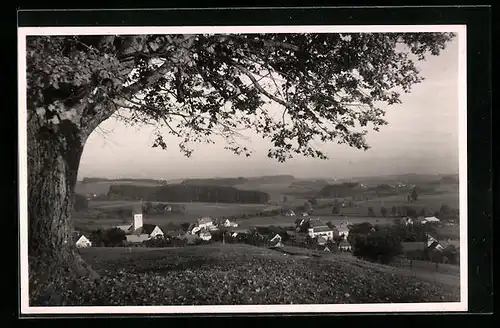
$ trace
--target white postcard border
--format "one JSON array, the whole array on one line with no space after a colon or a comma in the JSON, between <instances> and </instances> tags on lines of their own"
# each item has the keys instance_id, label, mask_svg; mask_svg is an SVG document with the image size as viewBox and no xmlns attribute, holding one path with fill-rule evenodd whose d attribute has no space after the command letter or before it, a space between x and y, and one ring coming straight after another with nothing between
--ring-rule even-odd
<instances>
[{"instance_id":1,"label":"white postcard border","mask_svg":"<svg viewBox=\"0 0 500 328\"><path fill-rule=\"evenodd\" d=\"M345 26L228 26L128 27L18 27L18 86L19 108L18 112L19 186L20 272L20 296L21 314L123 314L132 313L139 314L216 313L351 313L394 312L444 312L467 311L468 307L467 216L467 116L466 53L466 25L349 25ZM440 303L362 304L327 304L257 305L177 306L99 306L71 307L34 307L29 305L28 280L28 259L27 238L28 234L27 219L27 148L26 127L27 118L26 107L26 37L32 35L70 35L149 34L172 34L257 33L357 33L422 32L456 32L459 43L459 65L458 69L459 89L459 136L460 234L460 264L461 298L460 302Z\"/></svg>"}]
</instances>

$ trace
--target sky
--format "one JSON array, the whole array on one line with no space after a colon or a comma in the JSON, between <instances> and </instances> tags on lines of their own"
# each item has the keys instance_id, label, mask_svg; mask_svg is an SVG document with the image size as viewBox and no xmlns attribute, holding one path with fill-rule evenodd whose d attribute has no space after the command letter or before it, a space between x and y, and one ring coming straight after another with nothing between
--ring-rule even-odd
<instances>
[{"instance_id":1,"label":"sky","mask_svg":"<svg viewBox=\"0 0 500 328\"><path fill-rule=\"evenodd\" d=\"M297 177L310 178L322 177L337 178L413 173L429 174L440 173L458 173L458 140L459 136L458 121L459 112L458 73L458 40L456 37L439 56L429 56L426 61L418 62L417 66L425 79L422 83L414 85L411 94L401 94L402 104L385 107L388 125L382 126L379 132L368 131L367 142L371 147L367 152L334 143L324 144L320 147L329 157L328 161L297 156L283 164L267 157L268 143L252 134L246 134L251 140L251 147L254 152L250 158L236 155L224 149L224 144L206 145L192 145L195 150L191 158L184 157L175 145L166 150L151 147L154 137L152 127L130 127L113 118L107 120L90 136L85 146L80 165L79 179L86 177L171 179L217 177L252 176L280 174L291 174ZM166 140L167 144L177 145L180 141L170 135Z\"/></svg>"}]
</instances>

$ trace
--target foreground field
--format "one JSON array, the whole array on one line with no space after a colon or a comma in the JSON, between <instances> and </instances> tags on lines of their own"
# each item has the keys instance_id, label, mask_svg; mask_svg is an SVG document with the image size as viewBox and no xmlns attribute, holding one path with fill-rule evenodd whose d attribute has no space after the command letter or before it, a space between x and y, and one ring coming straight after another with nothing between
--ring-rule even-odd
<instances>
[{"instance_id":1,"label":"foreground field","mask_svg":"<svg viewBox=\"0 0 500 328\"><path fill-rule=\"evenodd\" d=\"M52 304L60 302L66 305L168 305L235 304L310 304L404 302L448 302L459 301L459 290L449 285L431 282L403 273L398 269L370 263L336 255L329 255L326 259L312 253L293 254L245 245L229 245L215 244L180 248L159 249L125 248L93 248L81 250L82 255L102 276L99 282L68 280L59 292L53 292Z\"/></svg>"}]
</instances>

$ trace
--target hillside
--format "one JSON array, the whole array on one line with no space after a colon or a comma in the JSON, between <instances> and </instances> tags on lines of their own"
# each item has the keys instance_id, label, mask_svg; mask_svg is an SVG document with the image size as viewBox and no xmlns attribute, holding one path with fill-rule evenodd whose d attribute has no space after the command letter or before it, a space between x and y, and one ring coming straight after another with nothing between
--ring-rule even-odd
<instances>
[{"instance_id":1,"label":"hillside","mask_svg":"<svg viewBox=\"0 0 500 328\"><path fill-rule=\"evenodd\" d=\"M247 245L233 244L227 245L213 244L180 248L153 249L149 248L93 248L81 250L82 255L101 275L100 283L67 279L61 288L61 292L55 292L51 305L59 305L65 300L64 305L128 305L263 304L313 304L402 302L459 301L458 287L425 280L389 267L356 260L351 257L327 253L323 258L308 251L295 255Z\"/></svg>"}]
</instances>

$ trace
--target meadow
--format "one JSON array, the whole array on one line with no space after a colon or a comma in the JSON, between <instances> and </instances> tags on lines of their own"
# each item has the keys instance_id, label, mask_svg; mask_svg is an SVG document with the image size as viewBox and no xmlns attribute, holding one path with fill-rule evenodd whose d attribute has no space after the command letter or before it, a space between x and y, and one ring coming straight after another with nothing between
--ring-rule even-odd
<instances>
[{"instance_id":1,"label":"meadow","mask_svg":"<svg viewBox=\"0 0 500 328\"><path fill-rule=\"evenodd\" d=\"M68 278L58 292L53 293L52 305L63 299L65 305L192 305L284 304L400 303L423 302L459 302L459 288L436 279L432 281L406 270L358 260L350 256L319 252L302 252L297 254L290 248L287 252L239 244L211 244L205 245L163 249L133 248L97 248L81 249L81 256L102 276L98 283L83 278L75 279Z\"/></svg>"}]
</instances>

